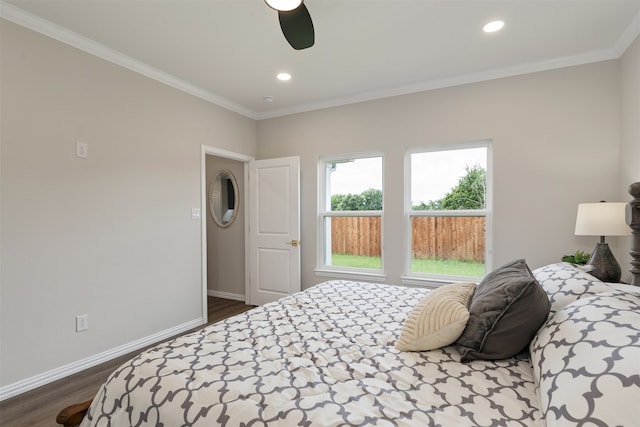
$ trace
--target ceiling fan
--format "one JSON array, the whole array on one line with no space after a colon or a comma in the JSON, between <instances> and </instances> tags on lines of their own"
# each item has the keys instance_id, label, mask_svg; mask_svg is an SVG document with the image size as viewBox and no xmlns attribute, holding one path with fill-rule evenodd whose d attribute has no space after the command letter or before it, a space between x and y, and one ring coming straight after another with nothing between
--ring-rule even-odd
<instances>
[{"instance_id":1,"label":"ceiling fan","mask_svg":"<svg viewBox=\"0 0 640 427\"><path fill-rule=\"evenodd\" d=\"M305 49L313 46L315 40L313 23L308 10L304 4L304 0L264 0L267 5L278 12L280 26L285 37L288 42L294 49L299 50Z\"/></svg>"}]
</instances>

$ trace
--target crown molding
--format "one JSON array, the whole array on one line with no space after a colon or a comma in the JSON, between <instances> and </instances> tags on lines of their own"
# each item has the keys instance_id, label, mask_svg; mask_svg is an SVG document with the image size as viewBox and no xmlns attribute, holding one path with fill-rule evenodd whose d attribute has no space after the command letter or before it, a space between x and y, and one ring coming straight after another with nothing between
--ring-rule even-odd
<instances>
[{"instance_id":1,"label":"crown molding","mask_svg":"<svg viewBox=\"0 0 640 427\"><path fill-rule=\"evenodd\" d=\"M0 0L0 17L7 20L83 51L107 61L115 64L184 92L197 97L226 109L255 120L257 118L255 112L170 74L126 55L97 42L37 16L15 6Z\"/></svg>"},{"instance_id":2,"label":"crown molding","mask_svg":"<svg viewBox=\"0 0 640 427\"><path fill-rule=\"evenodd\" d=\"M240 105L149 65L128 56L58 25L29 13L17 7L0 0L0 17L111 62L216 105L255 120L262 120L392 97L509 77L620 58L631 44L640 34L640 12L636 15L617 42L610 48L574 56L469 74L370 92L318 102L262 112L257 112Z\"/></svg>"},{"instance_id":3,"label":"crown molding","mask_svg":"<svg viewBox=\"0 0 640 427\"><path fill-rule=\"evenodd\" d=\"M631 39L622 49L618 46L585 54L526 64L512 67L508 67L425 82L365 93L352 96L334 99L323 102L306 104L291 108L275 110L257 114L256 120L261 120L329 108L399 96L439 89L511 77L569 67L615 59L620 57L638 34L634 35Z\"/></svg>"},{"instance_id":4,"label":"crown molding","mask_svg":"<svg viewBox=\"0 0 640 427\"><path fill-rule=\"evenodd\" d=\"M638 12L630 24L623 33L612 49L616 53L617 57L621 57L626 51L629 47L640 35L640 12Z\"/></svg>"},{"instance_id":5,"label":"crown molding","mask_svg":"<svg viewBox=\"0 0 640 427\"><path fill-rule=\"evenodd\" d=\"M552 60L533 63L458 76L408 85L346 97L329 100L322 102L305 104L289 108L274 110L262 113L256 113L256 120L262 120L346 105L404 95L438 89L516 76L603 61L620 58L628 48L640 35L640 11L627 27L615 45L610 48L575 56L565 57Z\"/></svg>"}]
</instances>

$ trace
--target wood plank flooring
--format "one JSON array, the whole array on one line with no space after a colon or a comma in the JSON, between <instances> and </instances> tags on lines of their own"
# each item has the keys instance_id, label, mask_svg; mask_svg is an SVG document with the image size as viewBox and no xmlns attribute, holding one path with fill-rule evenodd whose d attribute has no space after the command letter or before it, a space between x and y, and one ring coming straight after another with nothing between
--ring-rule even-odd
<instances>
[{"instance_id":1,"label":"wood plank flooring","mask_svg":"<svg viewBox=\"0 0 640 427\"><path fill-rule=\"evenodd\" d=\"M39 388L0 402L0 427L51 427L56 426L55 417L60 410L70 405L92 399L99 387L113 370L142 350L134 352L46 385ZM246 311L254 307L246 305L242 302L213 297L208 297L208 316L209 324Z\"/></svg>"}]
</instances>

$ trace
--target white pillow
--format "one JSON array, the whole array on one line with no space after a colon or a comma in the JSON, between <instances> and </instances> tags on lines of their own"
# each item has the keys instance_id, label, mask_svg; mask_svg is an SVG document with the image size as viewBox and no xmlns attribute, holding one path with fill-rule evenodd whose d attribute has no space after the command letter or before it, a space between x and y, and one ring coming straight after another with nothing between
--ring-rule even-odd
<instances>
[{"instance_id":1,"label":"white pillow","mask_svg":"<svg viewBox=\"0 0 640 427\"><path fill-rule=\"evenodd\" d=\"M585 272L580 270L570 263L562 262L563 263L550 264L540 268L533 270L533 274L548 296L551 303L551 307L550 312L553 313L576 300L590 296L595 294L614 290L614 288L606 283Z\"/></svg>"},{"instance_id":2,"label":"white pillow","mask_svg":"<svg viewBox=\"0 0 640 427\"><path fill-rule=\"evenodd\" d=\"M530 346L531 361L543 413L548 427L585 425L596 426L625 426L638 425L638 405L640 401L640 296L619 291L611 291L580 299L558 310L537 333Z\"/></svg>"},{"instance_id":3,"label":"white pillow","mask_svg":"<svg viewBox=\"0 0 640 427\"><path fill-rule=\"evenodd\" d=\"M432 291L419 301L408 316L395 346L399 351L425 351L443 347L454 343L462 333L466 326L469 315L468 305L475 290L476 284L472 283L462 283L445 285Z\"/></svg>"}]
</instances>

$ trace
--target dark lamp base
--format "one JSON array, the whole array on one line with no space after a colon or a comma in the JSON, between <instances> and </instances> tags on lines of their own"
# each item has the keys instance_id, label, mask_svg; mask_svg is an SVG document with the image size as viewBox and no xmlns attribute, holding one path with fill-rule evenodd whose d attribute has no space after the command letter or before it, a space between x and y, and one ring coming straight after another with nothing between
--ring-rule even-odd
<instances>
[{"instance_id":1,"label":"dark lamp base","mask_svg":"<svg viewBox=\"0 0 640 427\"><path fill-rule=\"evenodd\" d=\"M616 260L607 243L598 243L591 256L587 264L593 267L589 274L605 282L619 282L621 275L621 268L619 264Z\"/></svg>"}]
</instances>

